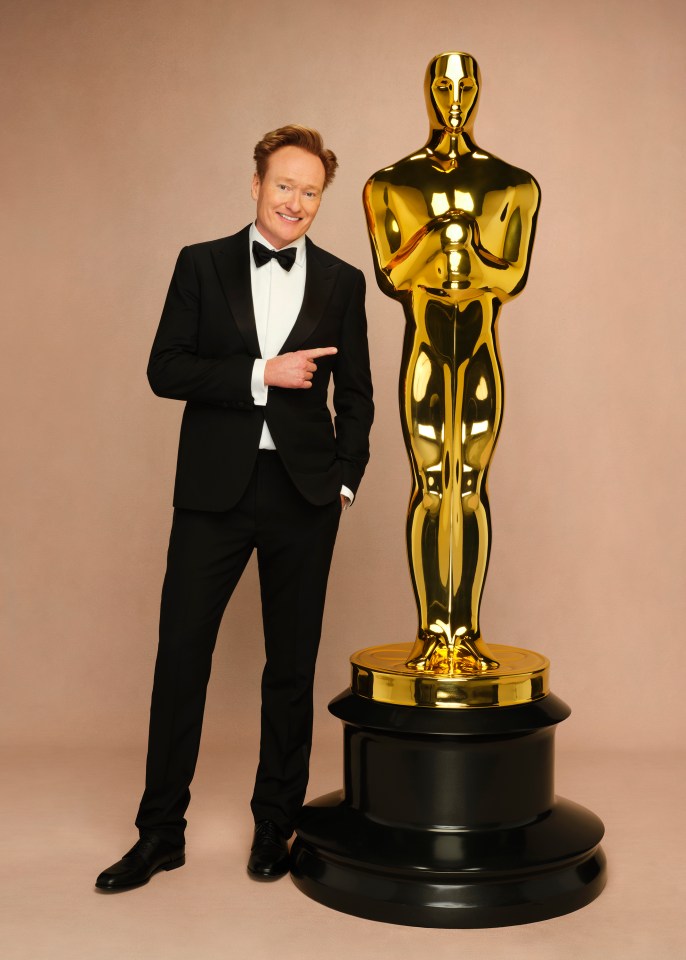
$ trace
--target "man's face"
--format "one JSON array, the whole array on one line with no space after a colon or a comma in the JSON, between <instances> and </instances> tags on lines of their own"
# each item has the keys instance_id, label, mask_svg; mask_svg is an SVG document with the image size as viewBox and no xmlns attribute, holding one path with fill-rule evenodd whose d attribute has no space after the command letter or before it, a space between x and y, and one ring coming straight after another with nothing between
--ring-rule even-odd
<instances>
[{"instance_id":1,"label":"man's face","mask_svg":"<svg viewBox=\"0 0 686 960\"><path fill-rule=\"evenodd\" d=\"M263 181L254 173L252 184L252 196L256 203L256 225L263 237L277 249L284 248L305 234L316 216L324 187L325 171L322 161L316 156L301 148L294 146L286 146L279 149L270 156Z\"/></svg>"},{"instance_id":2,"label":"man's face","mask_svg":"<svg viewBox=\"0 0 686 960\"><path fill-rule=\"evenodd\" d=\"M437 118L446 130L458 131L463 128L475 104L478 93L478 84L471 59L457 55L449 55L438 60L436 64L435 75L431 84L430 99Z\"/></svg>"}]
</instances>

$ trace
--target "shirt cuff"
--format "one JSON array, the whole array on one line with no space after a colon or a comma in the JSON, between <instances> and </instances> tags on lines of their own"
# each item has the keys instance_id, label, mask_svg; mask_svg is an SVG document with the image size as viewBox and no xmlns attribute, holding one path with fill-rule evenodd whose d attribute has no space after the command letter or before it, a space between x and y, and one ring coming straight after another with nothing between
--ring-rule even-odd
<instances>
[{"instance_id":1,"label":"shirt cuff","mask_svg":"<svg viewBox=\"0 0 686 960\"><path fill-rule=\"evenodd\" d=\"M340 493L349 500L351 506L355 496L353 492L346 486L342 484Z\"/></svg>"},{"instance_id":2,"label":"shirt cuff","mask_svg":"<svg viewBox=\"0 0 686 960\"><path fill-rule=\"evenodd\" d=\"M267 403L268 389L264 382L264 375L266 363L266 359L258 358L254 362L251 379L251 392L255 405L260 406L266 406Z\"/></svg>"}]
</instances>

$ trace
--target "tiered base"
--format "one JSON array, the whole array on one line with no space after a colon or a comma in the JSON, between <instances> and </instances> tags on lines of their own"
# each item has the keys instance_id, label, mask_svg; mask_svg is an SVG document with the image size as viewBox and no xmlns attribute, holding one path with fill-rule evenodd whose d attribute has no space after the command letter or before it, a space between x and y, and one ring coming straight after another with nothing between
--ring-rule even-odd
<instances>
[{"instance_id":1,"label":"tiered base","mask_svg":"<svg viewBox=\"0 0 686 960\"><path fill-rule=\"evenodd\" d=\"M601 820L583 807L553 795L554 727L570 713L568 707L552 694L527 705L469 710L440 710L396 706L375 702L347 692L332 701L330 711L344 721L345 788L305 806L292 851L293 881L305 894L331 908L370 919L415 926L459 928L500 926L538 921L579 909L599 895L605 883L605 857L599 846L604 830Z\"/></svg>"}]
</instances>

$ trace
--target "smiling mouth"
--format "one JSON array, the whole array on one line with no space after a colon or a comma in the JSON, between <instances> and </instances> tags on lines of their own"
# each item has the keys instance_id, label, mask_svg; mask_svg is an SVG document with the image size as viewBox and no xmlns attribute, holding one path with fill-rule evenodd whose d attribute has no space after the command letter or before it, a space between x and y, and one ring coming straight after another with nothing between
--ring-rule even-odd
<instances>
[{"instance_id":1,"label":"smiling mouth","mask_svg":"<svg viewBox=\"0 0 686 960\"><path fill-rule=\"evenodd\" d=\"M279 212L277 212L278 216L286 221L286 222L293 223L299 222L302 219L298 217L292 217Z\"/></svg>"}]
</instances>

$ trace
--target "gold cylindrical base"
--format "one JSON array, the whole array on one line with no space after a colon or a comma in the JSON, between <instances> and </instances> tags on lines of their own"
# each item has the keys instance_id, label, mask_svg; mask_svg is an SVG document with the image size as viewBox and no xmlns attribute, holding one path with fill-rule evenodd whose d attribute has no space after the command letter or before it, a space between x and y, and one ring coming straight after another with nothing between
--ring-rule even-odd
<instances>
[{"instance_id":1,"label":"gold cylindrical base","mask_svg":"<svg viewBox=\"0 0 686 960\"><path fill-rule=\"evenodd\" d=\"M549 660L541 654L520 648L488 644L499 663L498 669L477 674L440 675L408 668L406 663L413 645L405 643L363 648L351 656L352 674L351 688L354 693L371 700L398 705L440 708L477 708L525 704L546 696L549 691Z\"/></svg>"}]
</instances>

